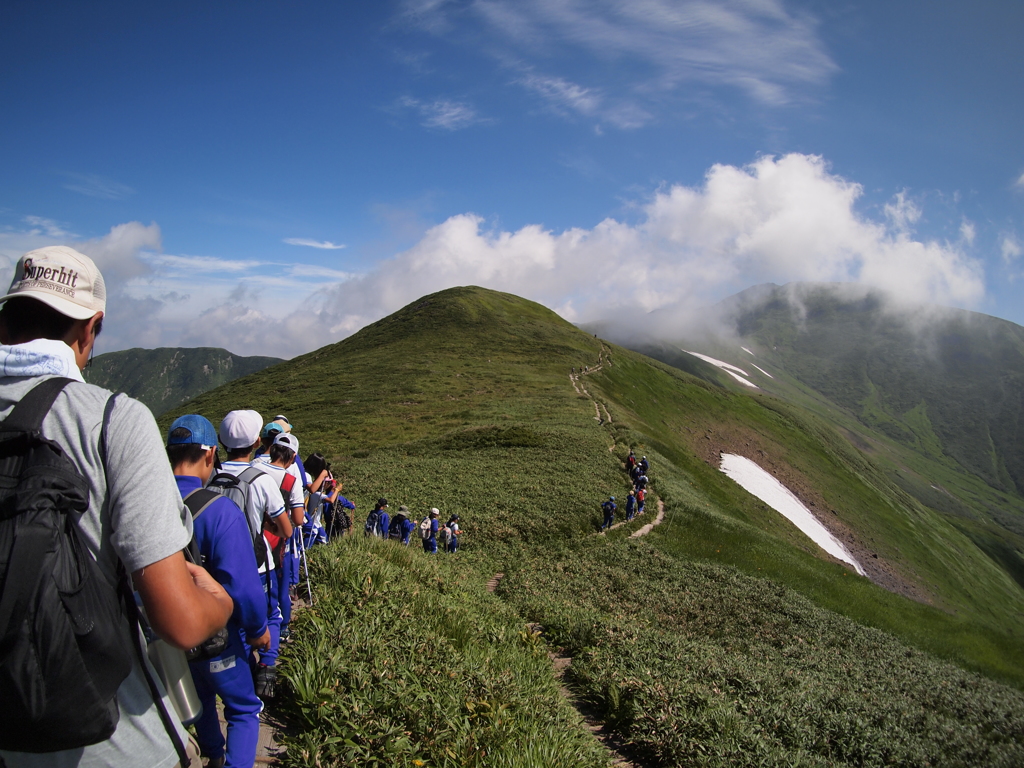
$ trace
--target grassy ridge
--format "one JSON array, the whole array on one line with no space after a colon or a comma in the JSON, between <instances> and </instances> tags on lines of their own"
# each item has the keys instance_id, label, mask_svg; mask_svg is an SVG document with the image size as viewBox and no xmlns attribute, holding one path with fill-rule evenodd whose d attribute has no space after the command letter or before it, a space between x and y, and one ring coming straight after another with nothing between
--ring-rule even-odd
<instances>
[{"instance_id":1,"label":"grassy ridge","mask_svg":"<svg viewBox=\"0 0 1024 768\"><path fill-rule=\"evenodd\" d=\"M527 617L543 623L546 635L573 655L572 681L651 765L752 766L796 765L1013 766L1024 762L1024 696L907 648L892 636L866 628L816 606L775 582L738 575L735 570L668 556L656 545L618 540L559 553L558 561L514 569L502 582L498 591Z\"/></svg>"},{"instance_id":2,"label":"grassy ridge","mask_svg":"<svg viewBox=\"0 0 1024 768\"><path fill-rule=\"evenodd\" d=\"M292 682L296 750L325 764L395 759L387 744L399 744L400 764L487 764L480 748L497 755L524 732L568 756L588 741L579 726L562 719L565 741L539 735L521 702L550 697L550 669L539 677L515 660L531 643L515 639L531 619L546 626L548 640L571 648L579 659L574 686L606 710L615 728L638 743L694 739L698 744L662 754L640 746L664 765L687 760L691 747L724 762L738 743L686 725L703 710L675 666L683 651L734 665L763 651L750 643L751 621L771 634L772 612L807 614L822 647L846 633L868 633L886 654L862 658L854 676L866 685L875 677L886 681L876 694L901 700L896 710L864 710L862 717L888 724L919 716L927 701L911 677L924 669L895 663L915 646L1024 688L1020 588L961 531L919 504L821 421L776 399L735 393L586 335L535 304L480 289L459 289L430 296L345 341L203 395L187 406L217 421L230 408L253 407L265 414L286 412L295 424L305 453L316 448L331 456L361 514L381 494L420 513L429 505L461 514L466 531L460 556L433 563L415 551L345 542L315 553L316 583L330 585L322 605L285 656L284 676ZM709 446L738 445L791 472L825 507L841 511L853 529L873 535L879 554L895 560L934 594L940 610L887 593L823 557L806 537L707 463ZM436 612L457 604L462 627L505 626L507 634L477 633L469 659L504 658L505 667L475 665L478 683L517 713L506 730L488 731L486 748L447 723L471 717L466 691L439 679L445 702L409 706L407 694L435 696L410 687L424 667L409 658L435 645L450 654L453 631L437 624ZM803 687L804 709L771 679L786 676L787 655L767 651L755 676L761 699L733 690L711 709L739 713L732 730L746 740L767 726L741 711L743 707L794 711L786 727L806 734L825 729L840 739L841 726L814 718L845 669L839 655L814 655ZM652 458L654 492L666 501L668 518L640 550L619 540L645 520L598 538L599 500L627 488L620 461L629 445ZM957 686L966 701L964 729L997 730L1001 711L1015 724L1022 706L1015 693L933 660L929 680ZM671 723L663 733L618 709L604 683L626 678L669 683L663 709L644 703L650 718ZM569 366L595 365L603 352L604 367L582 383L612 414L611 424L597 424L593 401L572 389ZM798 763L812 752L803 740L765 740L764 764ZM759 599L764 605L747 622L677 614L676 602L699 614L724 605L734 619ZM904 756L948 751L941 740L910 729ZM696 651L673 645L682 620L710 628ZM497 570L516 575L503 587L504 607L481 595L482 584ZM951 738L971 741L959 755L999 754L1001 741L978 742L959 730ZM831 753L816 746L814 764L856 764L853 747ZM315 711L324 705L348 725L331 734ZM331 649L351 636L365 649L358 656L338 657ZM628 632L629 646L596 630L611 623ZM368 574L377 611L359 605ZM889 726L863 729L862 740L874 744ZM835 613L887 632L885 642ZM562 717L550 702L535 707L547 718ZM634 667L631 652L646 660L643 676ZM651 572L641 563L655 557L663 565ZM676 567L684 576L658 585ZM448 591L449 578L460 585L458 599ZM362 673L348 674L355 657ZM994 696L1002 710L983 703Z\"/></svg>"},{"instance_id":3,"label":"grassy ridge","mask_svg":"<svg viewBox=\"0 0 1024 768\"><path fill-rule=\"evenodd\" d=\"M604 766L603 754L581 727L579 716L559 693L540 636L528 630L509 607L485 592L472 565L455 558L428 558L418 551L376 540L354 537L316 552L311 570L317 601L295 621L296 643L290 647L284 666L291 693L284 712L296 736L289 741L285 765L392 766Z\"/></svg>"}]
</instances>

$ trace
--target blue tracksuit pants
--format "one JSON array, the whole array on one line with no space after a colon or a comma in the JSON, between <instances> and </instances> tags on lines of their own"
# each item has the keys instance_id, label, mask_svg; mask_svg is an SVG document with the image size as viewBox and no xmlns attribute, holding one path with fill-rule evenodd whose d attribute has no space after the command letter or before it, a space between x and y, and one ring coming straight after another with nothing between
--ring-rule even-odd
<instances>
[{"instance_id":1,"label":"blue tracksuit pants","mask_svg":"<svg viewBox=\"0 0 1024 768\"><path fill-rule=\"evenodd\" d=\"M203 707L203 713L195 725L197 736L203 755L213 758L226 757L225 768L252 768L255 759L259 734L259 715L263 706L254 691L253 679L240 639L234 636L228 650L214 659L189 662L196 690ZM227 724L227 752L219 723L215 700L218 695L224 703L224 713Z\"/></svg>"},{"instance_id":2,"label":"blue tracksuit pants","mask_svg":"<svg viewBox=\"0 0 1024 768\"><path fill-rule=\"evenodd\" d=\"M263 587L268 593L268 627L271 635L270 648L259 652L261 663L267 666L275 666L279 652L282 617L277 598L277 580L276 575L277 569L268 573L261 573L260 577ZM247 659L251 657L252 648L246 645Z\"/></svg>"}]
</instances>

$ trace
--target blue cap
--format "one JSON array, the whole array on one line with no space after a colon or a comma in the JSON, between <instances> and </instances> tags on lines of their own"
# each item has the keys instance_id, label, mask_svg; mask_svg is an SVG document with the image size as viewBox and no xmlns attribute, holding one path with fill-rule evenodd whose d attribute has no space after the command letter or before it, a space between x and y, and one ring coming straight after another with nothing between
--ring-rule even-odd
<instances>
[{"instance_id":1,"label":"blue cap","mask_svg":"<svg viewBox=\"0 0 1024 768\"><path fill-rule=\"evenodd\" d=\"M279 423L275 422L270 422L264 426L260 434L262 438L268 437L272 434L279 432L283 432L284 430L283 426Z\"/></svg>"},{"instance_id":2,"label":"blue cap","mask_svg":"<svg viewBox=\"0 0 1024 768\"><path fill-rule=\"evenodd\" d=\"M201 445L205 448L215 447L218 443L217 433L211 422L203 416L196 414L188 414L180 417L171 424L168 434L167 445L177 445L196 444ZM171 434L178 429L187 429L189 433L188 437L172 437Z\"/></svg>"}]
</instances>

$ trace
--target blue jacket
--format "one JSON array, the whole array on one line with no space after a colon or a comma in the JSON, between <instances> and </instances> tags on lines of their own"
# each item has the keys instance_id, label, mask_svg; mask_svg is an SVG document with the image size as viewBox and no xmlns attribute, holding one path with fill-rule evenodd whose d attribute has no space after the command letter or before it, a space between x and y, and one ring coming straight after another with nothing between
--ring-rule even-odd
<instances>
[{"instance_id":1,"label":"blue jacket","mask_svg":"<svg viewBox=\"0 0 1024 768\"><path fill-rule=\"evenodd\" d=\"M224 587L234 602L234 609L228 624L229 631L236 634L240 628L248 638L259 638L267 629L267 597L260 580L254 553L252 539L244 513L228 497L220 497L212 502L194 522L194 534L207 571ZM175 476L178 488L183 498L193 491L202 488L201 478L190 476Z\"/></svg>"}]
</instances>

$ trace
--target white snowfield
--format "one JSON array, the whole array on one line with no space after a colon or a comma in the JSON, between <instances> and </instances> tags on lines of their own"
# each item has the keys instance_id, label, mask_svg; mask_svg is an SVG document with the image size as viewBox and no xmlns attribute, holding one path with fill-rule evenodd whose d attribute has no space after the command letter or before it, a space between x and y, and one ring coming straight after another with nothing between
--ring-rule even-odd
<instances>
[{"instance_id":1,"label":"white snowfield","mask_svg":"<svg viewBox=\"0 0 1024 768\"><path fill-rule=\"evenodd\" d=\"M752 364L754 368L755 368L763 374L769 378L774 379L774 377L769 373L755 364Z\"/></svg>"},{"instance_id":2,"label":"white snowfield","mask_svg":"<svg viewBox=\"0 0 1024 768\"><path fill-rule=\"evenodd\" d=\"M835 538L799 500L796 496L775 478L752 461L742 456L722 453L721 470L750 493L764 502L795 524L800 530L829 554L853 566L858 574L865 576L865 571L842 543Z\"/></svg>"},{"instance_id":3,"label":"white snowfield","mask_svg":"<svg viewBox=\"0 0 1024 768\"><path fill-rule=\"evenodd\" d=\"M698 358L715 366L723 370L739 382L751 388L760 388L746 378L749 374L741 368L724 362L711 357L687 350L683 349L681 351Z\"/></svg>"}]
</instances>

